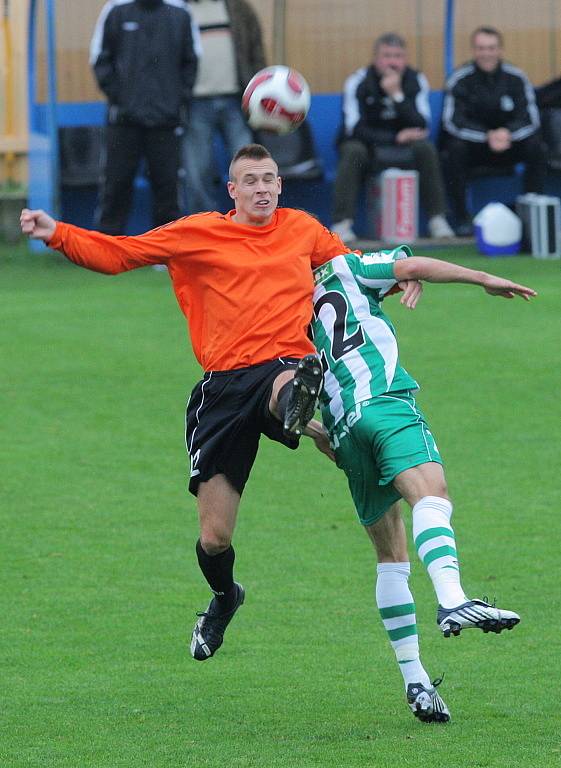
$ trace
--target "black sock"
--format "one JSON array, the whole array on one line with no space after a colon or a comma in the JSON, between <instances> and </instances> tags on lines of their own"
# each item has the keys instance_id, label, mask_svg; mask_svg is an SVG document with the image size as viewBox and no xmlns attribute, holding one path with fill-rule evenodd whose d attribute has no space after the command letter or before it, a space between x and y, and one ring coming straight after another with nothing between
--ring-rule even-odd
<instances>
[{"instance_id":1,"label":"black sock","mask_svg":"<svg viewBox=\"0 0 561 768\"><path fill-rule=\"evenodd\" d=\"M234 548L230 545L228 549L216 555L210 555L205 552L199 539L196 544L196 551L199 565L204 576L220 604L227 610L235 601L236 593L234 588L233 569L235 554Z\"/></svg>"},{"instance_id":2,"label":"black sock","mask_svg":"<svg viewBox=\"0 0 561 768\"><path fill-rule=\"evenodd\" d=\"M294 387L293 380L288 380L280 389L277 396L277 408L279 416L280 421L284 422L285 417L287 408L291 393Z\"/></svg>"}]
</instances>

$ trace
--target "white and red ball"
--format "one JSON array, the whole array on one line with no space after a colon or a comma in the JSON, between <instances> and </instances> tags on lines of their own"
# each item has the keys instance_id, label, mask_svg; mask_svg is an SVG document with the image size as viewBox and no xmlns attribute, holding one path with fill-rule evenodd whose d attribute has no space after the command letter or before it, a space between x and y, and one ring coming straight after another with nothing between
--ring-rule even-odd
<instances>
[{"instance_id":1,"label":"white and red ball","mask_svg":"<svg viewBox=\"0 0 561 768\"><path fill-rule=\"evenodd\" d=\"M277 65L268 67L257 72L248 84L242 97L242 107L247 117L250 127L256 130L267 130L282 135L294 131L304 120L310 107L311 97L309 86L303 76L295 70L283 65Z\"/></svg>"}]
</instances>

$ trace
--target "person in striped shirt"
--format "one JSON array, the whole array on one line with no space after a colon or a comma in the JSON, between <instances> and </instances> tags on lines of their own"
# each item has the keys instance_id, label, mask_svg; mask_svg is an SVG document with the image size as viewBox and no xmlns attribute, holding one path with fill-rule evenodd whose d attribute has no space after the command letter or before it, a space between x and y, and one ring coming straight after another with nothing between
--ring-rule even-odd
<instances>
[{"instance_id":1,"label":"person in striped shirt","mask_svg":"<svg viewBox=\"0 0 561 768\"><path fill-rule=\"evenodd\" d=\"M380 306L384 297L400 285L406 288L401 302L413 309L419 296L415 281L468 283L482 286L487 293L507 298L535 296L534 290L498 277L436 259L413 257L409 248L403 245L387 252L342 254L314 270L315 284L312 336L324 369L324 386L320 397L323 422L329 433L337 464L345 472L359 518L374 545L378 557L376 595L377 604L404 679L407 700L413 713L423 721L446 722L451 718L448 709L432 683L420 660L414 601L408 585L410 568L405 530L398 502L403 498L412 508L413 534L418 555L427 568L438 599L437 622L444 636L457 635L466 627L499 633L516 625L520 619L515 612L498 609L481 600L467 598L462 587L454 533L450 521L452 509L439 450L414 394L418 384L401 364L394 327Z\"/></svg>"}]
</instances>

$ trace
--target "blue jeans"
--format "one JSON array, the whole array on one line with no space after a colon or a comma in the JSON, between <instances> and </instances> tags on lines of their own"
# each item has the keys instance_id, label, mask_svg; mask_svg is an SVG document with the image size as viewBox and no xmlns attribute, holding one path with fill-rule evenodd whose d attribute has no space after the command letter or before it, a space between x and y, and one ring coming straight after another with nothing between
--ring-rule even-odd
<instances>
[{"instance_id":1,"label":"blue jeans","mask_svg":"<svg viewBox=\"0 0 561 768\"><path fill-rule=\"evenodd\" d=\"M236 95L206 98L193 98L190 107L190 115L183 142L183 166L185 173L185 206L189 214L204 211L216 210L216 182L221 170L216 167L214 138L216 133L220 134L225 145L229 161L241 147L253 141L252 134L245 121L240 106L240 98Z\"/></svg>"}]
</instances>

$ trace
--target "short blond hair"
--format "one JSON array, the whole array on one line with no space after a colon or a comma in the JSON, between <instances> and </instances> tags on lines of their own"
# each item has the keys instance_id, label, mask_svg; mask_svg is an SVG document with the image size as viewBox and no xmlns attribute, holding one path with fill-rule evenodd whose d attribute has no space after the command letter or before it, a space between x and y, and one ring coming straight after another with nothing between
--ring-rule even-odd
<instances>
[{"instance_id":1,"label":"short blond hair","mask_svg":"<svg viewBox=\"0 0 561 768\"><path fill-rule=\"evenodd\" d=\"M244 146L236 153L231 162L229 168L229 180L234 182L233 167L236 162L241 159L261 160L268 159L273 159L267 148L260 144L254 143Z\"/></svg>"}]
</instances>

